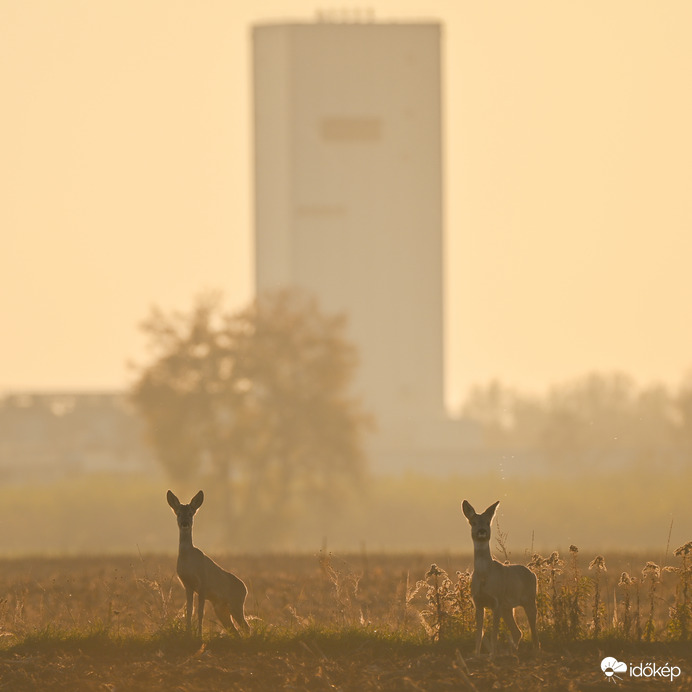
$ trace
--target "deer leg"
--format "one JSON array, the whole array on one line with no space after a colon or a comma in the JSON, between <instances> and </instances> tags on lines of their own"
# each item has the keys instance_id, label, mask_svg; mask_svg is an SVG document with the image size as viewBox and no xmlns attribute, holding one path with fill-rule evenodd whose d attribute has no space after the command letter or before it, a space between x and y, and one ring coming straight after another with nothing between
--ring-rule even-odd
<instances>
[{"instance_id":1,"label":"deer leg","mask_svg":"<svg viewBox=\"0 0 692 692\"><path fill-rule=\"evenodd\" d=\"M540 649L540 643L537 631L536 623L537 615L537 608L535 602L531 602L523 606L528 619L532 638L532 645L534 649Z\"/></svg>"},{"instance_id":2,"label":"deer leg","mask_svg":"<svg viewBox=\"0 0 692 692\"><path fill-rule=\"evenodd\" d=\"M238 607L233 608L232 612L232 616L235 623L241 627L245 632L249 632L250 628L245 618L244 609L242 604Z\"/></svg>"},{"instance_id":3,"label":"deer leg","mask_svg":"<svg viewBox=\"0 0 692 692\"><path fill-rule=\"evenodd\" d=\"M522 636L521 631L516 622L514 615L514 611L512 607L507 607L502 610L502 617L509 630L512 640L514 648L517 649Z\"/></svg>"},{"instance_id":4,"label":"deer leg","mask_svg":"<svg viewBox=\"0 0 692 692\"><path fill-rule=\"evenodd\" d=\"M200 639L202 636L202 627L204 611L205 601L205 596L200 592L198 592L197 612L198 620L198 630Z\"/></svg>"},{"instance_id":5,"label":"deer leg","mask_svg":"<svg viewBox=\"0 0 692 692\"><path fill-rule=\"evenodd\" d=\"M194 589L186 587L186 628L189 633L191 629L191 624L193 605Z\"/></svg>"},{"instance_id":6,"label":"deer leg","mask_svg":"<svg viewBox=\"0 0 692 692\"><path fill-rule=\"evenodd\" d=\"M498 635L499 631L499 627L501 612L498 604L492 611L493 615L493 624L490 647L491 651L491 656L495 654L497 650Z\"/></svg>"},{"instance_id":7,"label":"deer leg","mask_svg":"<svg viewBox=\"0 0 692 692\"><path fill-rule=\"evenodd\" d=\"M216 603L212 602L213 607L216 614L224 628L231 633L239 637L239 633L231 619L230 610L228 604L222 602Z\"/></svg>"},{"instance_id":8,"label":"deer leg","mask_svg":"<svg viewBox=\"0 0 692 692\"><path fill-rule=\"evenodd\" d=\"M477 656L480 656L483 637L484 615L484 607L480 605L476 605L475 609L476 611L476 647L475 651Z\"/></svg>"}]
</instances>

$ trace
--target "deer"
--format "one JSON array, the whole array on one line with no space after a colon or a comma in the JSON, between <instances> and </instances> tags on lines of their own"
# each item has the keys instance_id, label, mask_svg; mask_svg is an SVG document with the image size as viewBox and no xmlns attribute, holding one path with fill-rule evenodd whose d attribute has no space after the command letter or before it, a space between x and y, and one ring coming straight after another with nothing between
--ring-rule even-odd
<instances>
[{"instance_id":1,"label":"deer","mask_svg":"<svg viewBox=\"0 0 692 692\"><path fill-rule=\"evenodd\" d=\"M227 631L239 637L236 624L242 627L245 632L249 631L249 626L245 618L244 605L247 594L247 588L243 581L233 574L225 570L198 548L193 545L192 538L193 517L203 502L204 494L201 490L192 498L189 504L182 504L172 491L168 490L167 501L176 516L179 530L179 549L177 561L177 574L186 592L186 631L191 632L192 612L194 593L197 593L197 615L199 636L202 637L202 629L205 601L210 601L218 618Z\"/></svg>"},{"instance_id":2,"label":"deer","mask_svg":"<svg viewBox=\"0 0 692 692\"><path fill-rule=\"evenodd\" d=\"M514 649L517 650L522 633L515 620L514 611L516 607L523 607L529 622L533 647L536 651L540 646L536 625L537 607L536 603L537 581L535 574L524 565L516 564L503 564L493 558L490 549L491 524L499 502L495 502L481 514L477 513L468 501L464 500L462 504L462 510L471 527L471 535L474 546L474 569L471 581L471 593L475 608L476 618L476 629L475 652L479 657L484 639L484 624L485 608L491 609L493 616L493 626L490 644L490 655L494 655L496 649L500 616L503 619L510 632Z\"/></svg>"}]
</instances>

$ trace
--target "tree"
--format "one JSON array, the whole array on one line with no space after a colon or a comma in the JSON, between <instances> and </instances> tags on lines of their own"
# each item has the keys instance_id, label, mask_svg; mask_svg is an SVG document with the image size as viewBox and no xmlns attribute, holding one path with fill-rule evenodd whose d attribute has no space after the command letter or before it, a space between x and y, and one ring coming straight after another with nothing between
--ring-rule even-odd
<instances>
[{"instance_id":1,"label":"tree","mask_svg":"<svg viewBox=\"0 0 692 692\"><path fill-rule=\"evenodd\" d=\"M692 448L692 371L686 374L677 392L674 400L675 404L677 423L676 428L677 438L684 449L687 457L689 457L690 448Z\"/></svg>"},{"instance_id":2,"label":"tree","mask_svg":"<svg viewBox=\"0 0 692 692\"><path fill-rule=\"evenodd\" d=\"M692 441L692 378L674 398L663 385L653 385L639 390L631 377L617 373L593 373L562 384L554 385L541 397L523 395L496 382L473 389L462 410L468 416L480 423L485 435L484 443L490 449L507 453L524 452L540 460L545 467L595 472L604 467L619 468L654 464L678 467L684 458L683 440Z\"/></svg>"},{"instance_id":3,"label":"tree","mask_svg":"<svg viewBox=\"0 0 692 692\"><path fill-rule=\"evenodd\" d=\"M365 471L364 439L370 420L349 390L357 364L356 348L346 339L346 317L325 315L312 297L292 289L263 295L237 314L224 313L218 294L200 297L190 313L166 314L155 308L143 326L152 347L153 361L141 368L132 396L144 419L154 449L171 478L186 483L202 478L213 480L212 488L227 496L232 485L234 508L270 534L270 527L285 526L296 508L306 503L331 508L347 488L357 486Z\"/></svg>"}]
</instances>

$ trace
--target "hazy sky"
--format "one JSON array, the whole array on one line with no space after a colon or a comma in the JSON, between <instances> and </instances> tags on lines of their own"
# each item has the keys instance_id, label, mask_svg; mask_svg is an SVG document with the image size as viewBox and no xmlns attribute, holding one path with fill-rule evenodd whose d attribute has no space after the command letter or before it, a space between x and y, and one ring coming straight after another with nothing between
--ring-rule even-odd
<instances>
[{"instance_id":1,"label":"hazy sky","mask_svg":"<svg viewBox=\"0 0 692 692\"><path fill-rule=\"evenodd\" d=\"M448 397L458 399L471 384L497 377L518 387L537 389L593 370L629 372L642 383L659 380L677 384L692 365L692 172L692 2L644 0L374 1L367 3L378 19L437 19L444 23L447 345ZM342 11L347 2L118 0L0 0L0 316L0 389L124 387L130 380L125 360L145 357L137 326L154 303L168 309L189 307L194 296L209 287L224 290L230 307L240 307L252 298L250 24L267 19L312 20L316 9Z\"/></svg>"}]
</instances>

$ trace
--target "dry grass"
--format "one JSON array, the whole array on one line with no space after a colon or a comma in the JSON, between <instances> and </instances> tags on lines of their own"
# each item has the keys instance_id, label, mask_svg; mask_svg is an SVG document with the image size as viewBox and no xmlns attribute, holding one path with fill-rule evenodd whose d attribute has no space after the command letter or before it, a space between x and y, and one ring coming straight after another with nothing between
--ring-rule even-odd
<instances>
[{"instance_id":1,"label":"dry grass","mask_svg":"<svg viewBox=\"0 0 692 692\"><path fill-rule=\"evenodd\" d=\"M664 682L667 690L690 689L692 666L683 598L689 582L684 552L670 558L670 569L660 569L654 590L642 573L647 563L646 555L606 555L606 570L598 570L598 603L593 570L551 556L540 566L543 603L541 630L544 650L536 656L523 644L517 656L508 652L492 661L472 658L472 610L468 605L467 585L472 556L374 555L364 553L340 558L328 554L312 555L220 556L219 562L246 580L250 591L246 607L253 632L239 641L225 635L210 613L202 640L186 635L182 623L184 593L175 576L174 556L28 558L0 561L0 690L155 690L292 690L599 689L608 684L598 665L605 655L634 662L642 660L679 665L684 673L674 682ZM635 585L618 586L623 571L639 580L638 635ZM571 613L561 614L559 609L573 607L575 594L580 611L577 625L569 626Z\"/></svg>"}]
</instances>

